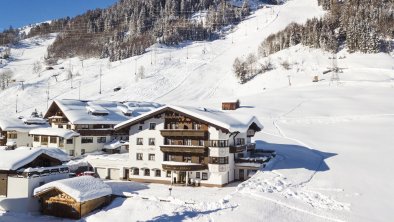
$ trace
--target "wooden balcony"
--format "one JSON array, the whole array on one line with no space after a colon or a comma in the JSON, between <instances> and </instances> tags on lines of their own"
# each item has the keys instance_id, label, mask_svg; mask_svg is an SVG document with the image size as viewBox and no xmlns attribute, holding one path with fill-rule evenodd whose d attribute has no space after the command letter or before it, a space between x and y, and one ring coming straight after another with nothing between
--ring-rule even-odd
<instances>
[{"instance_id":1,"label":"wooden balcony","mask_svg":"<svg viewBox=\"0 0 394 222\"><path fill-rule=\"evenodd\" d=\"M112 135L112 134L114 130L110 129L78 129L80 130L75 130L82 136L103 136Z\"/></svg>"},{"instance_id":2,"label":"wooden balcony","mask_svg":"<svg viewBox=\"0 0 394 222\"><path fill-rule=\"evenodd\" d=\"M205 154L207 151L207 147L203 146L195 146L177 145L164 145L160 146L161 151L165 153L177 153L194 154Z\"/></svg>"},{"instance_id":3,"label":"wooden balcony","mask_svg":"<svg viewBox=\"0 0 394 222\"><path fill-rule=\"evenodd\" d=\"M190 163L182 162L166 161L162 163L162 166L163 170L174 171L199 171L203 170L208 169L208 166L204 164Z\"/></svg>"},{"instance_id":4,"label":"wooden balcony","mask_svg":"<svg viewBox=\"0 0 394 222\"><path fill-rule=\"evenodd\" d=\"M245 151L250 151L255 150L255 143L249 143L251 144L242 145L230 146L230 153L237 153Z\"/></svg>"},{"instance_id":5,"label":"wooden balcony","mask_svg":"<svg viewBox=\"0 0 394 222\"><path fill-rule=\"evenodd\" d=\"M164 137L192 137L207 138L208 136L208 131L204 130L200 130L184 129L163 129L165 130L161 130L161 135Z\"/></svg>"}]
</instances>

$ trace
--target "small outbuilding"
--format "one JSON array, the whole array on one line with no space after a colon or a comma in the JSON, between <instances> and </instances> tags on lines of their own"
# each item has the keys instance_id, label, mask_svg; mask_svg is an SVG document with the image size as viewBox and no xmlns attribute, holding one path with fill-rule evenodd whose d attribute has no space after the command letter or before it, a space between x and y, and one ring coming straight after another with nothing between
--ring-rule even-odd
<instances>
[{"instance_id":1,"label":"small outbuilding","mask_svg":"<svg viewBox=\"0 0 394 222\"><path fill-rule=\"evenodd\" d=\"M111 187L99 179L91 176L81 176L52 182L39 187L34 190L34 196L40 199L41 207L41 212L46 215L48 215L65 218L79 219L98 208L108 205L111 201L112 190Z\"/></svg>"}]
</instances>

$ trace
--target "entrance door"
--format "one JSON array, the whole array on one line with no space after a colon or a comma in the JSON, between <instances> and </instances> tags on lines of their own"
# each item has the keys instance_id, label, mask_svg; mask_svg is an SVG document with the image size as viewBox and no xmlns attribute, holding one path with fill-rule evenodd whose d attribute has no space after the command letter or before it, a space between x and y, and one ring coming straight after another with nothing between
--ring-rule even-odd
<instances>
[{"instance_id":1,"label":"entrance door","mask_svg":"<svg viewBox=\"0 0 394 222\"><path fill-rule=\"evenodd\" d=\"M244 175L244 169L240 169L239 172L239 180L241 180L241 181L245 180Z\"/></svg>"},{"instance_id":2,"label":"entrance door","mask_svg":"<svg viewBox=\"0 0 394 222\"><path fill-rule=\"evenodd\" d=\"M125 169L125 179L128 180L129 180L130 170L129 169Z\"/></svg>"},{"instance_id":3,"label":"entrance door","mask_svg":"<svg viewBox=\"0 0 394 222\"><path fill-rule=\"evenodd\" d=\"M180 172L180 183L184 184L185 182L186 184L186 172L182 172L184 171Z\"/></svg>"}]
</instances>

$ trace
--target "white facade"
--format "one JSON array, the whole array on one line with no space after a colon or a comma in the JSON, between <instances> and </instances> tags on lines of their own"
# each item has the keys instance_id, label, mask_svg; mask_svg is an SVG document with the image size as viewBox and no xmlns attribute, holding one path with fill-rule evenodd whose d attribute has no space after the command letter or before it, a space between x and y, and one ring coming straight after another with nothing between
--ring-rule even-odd
<instances>
[{"instance_id":1,"label":"white facade","mask_svg":"<svg viewBox=\"0 0 394 222\"><path fill-rule=\"evenodd\" d=\"M39 204L38 199L33 197L34 189L46 183L57 180L64 179L69 177L68 170L67 173L63 173L51 174L43 176L34 177L26 178L28 177L8 176L7 187L7 197L0 196L0 210L6 211L21 212L35 212L39 210Z\"/></svg>"},{"instance_id":2,"label":"white facade","mask_svg":"<svg viewBox=\"0 0 394 222\"><path fill-rule=\"evenodd\" d=\"M165 154L161 151L160 146L164 145L164 138L160 131L165 129L163 117L153 117L130 126L130 146L129 150L131 166L129 179L139 181L151 181L156 182L171 183L179 179L180 176L186 177L186 181L191 181L201 185L212 186L221 186L229 183L239 178L236 171L235 160L236 156L241 154L230 153L230 146L244 146L251 142L251 137L248 137L246 132L239 133L226 133L220 129L212 126L208 127L209 139L203 143L210 143L213 141L225 141L226 146L220 145L211 146L207 144L202 145L209 148L208 158L218 158L215 160L226 160L222 163L217 162L208 164L208 169L203 170L181 171L173 170L169 172L163 169L163 163L165 163ZM153 138L155 142L153 146L148 144ZM155 123L155 128L151 129L151 123ZM246 150L240 155L246 155ZM187 147L185 144L181 147ZM154 160L151 158L154 154ZM147 174L147 170L151 171ZM171 164L177 164L172 162Z\"/></svg>"},{"instance_id":3,"label":"white facade","mask_svg":"<svg viewBox=\"0 0 394 222\"><path fill-rule=\"evenodd\" d=\"M164 120L161 118L152 118L148 120L135 125L130 128L129 147L129 156L132 167L129 178L138 179L148 179L162 181L169 181L169 179L166 175L166 171L162 171L162 162L164 158L163 152L160 151L160 146L163 146L164 139L161 135L160 130L164 129ZM142 139L142 145L137 145L137 140L139 140ZM153 130L150 129L151 124L155 124L155 129ZM137 153L138 155L142 154L142 159L137 159ZM154 139L154 145L150 145L149 142L152 142ZM146 170L149 170L149 176L146 175ZM160 173L155 172L160 170ZM138 169L138 175L136 170L136 169Z\"/></svg>"},{"instance_id":4,"label":"white facade","mask_svg":"<svg viewBox=\"0 0 394 222\"><path fill-rule=\"evenodd\" d=\"M27 132L9 131L11 132L7 132L7 145L11 146L11 144L15 144L15 147L20 147L24 146L31 147L32 145L32 139Z\"/></svg>"}]
</instances>

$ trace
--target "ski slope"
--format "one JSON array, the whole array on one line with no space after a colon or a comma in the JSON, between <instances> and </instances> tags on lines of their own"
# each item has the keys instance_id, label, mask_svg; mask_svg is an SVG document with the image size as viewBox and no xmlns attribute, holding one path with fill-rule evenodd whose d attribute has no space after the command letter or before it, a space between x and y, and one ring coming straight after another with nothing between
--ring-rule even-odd
<instances>
[{"instance_id":1,"label":"ski slope","mask_svg":"<svg viewBox=\"0 0 394 222\"><path fill-rule=\"evenodd\" d=\"M257 51L258 45L270 34L280 30L293 21L302 23L308 18L325 15L315 0L291 0L283 5L260 9L228 33L225 38L210 42L187 42L176 48L165 47L161 45L152 46L146 54L121 61L110 63L106 60L77 58L62 60L51 70L43 71L40 76L32 73L32 64L45 56L46 47L54 40L55 34L46 39L38 38L25 40L21 45L12 49L13 60L3 68L14 70L16 81L24 80L24 91L18 82L0 93L0 116L15 115L17 94L17 115L28 115L35 108L44 112L47 106L47 91L49 87L49 100L67 98L152 101L162 103L220 108L221 101L240 98L242 108L234 112L257 115L266 128L255 137L258 148L276 149L278 156L265 171L259 172L246 182L223 188L174 188L174 197L168 197L168 187L160 185L121 185L119 189L127 193L133 193L133 197L125 199L119 198L103 210L87 217L85 221L100 221L149 220L154 221L175 220L210 221L393 221L394 177L391 171L392 167L394 120L394 58L387 54L349 54L345 51L339 52L338 66L344 69L339 82L330 82L331 74L321 74L331 66L330 53L301 46L296 46L269 56L276 69L256 77L248 83L240 85L232 73L232 66L234 59ZM0 220L11 221L18 219L44 221L52 218L4 213ZM136 80L135 73L142 64L145 68L145 78ZM72 81L67 79L67 70L70 66L76 74ZM280 64L287 60L291 65L291 70L285 70ZM102 94L98 94L100 83L100 66L102 71ZM321 81L313 83L312 78L317 75ZM114 93L113 88L121 86L121 90ZM167 198L168 202L161 202L159 198ZM268 58L260 58L261 63Z\"/></svg>"}]
</instances>

